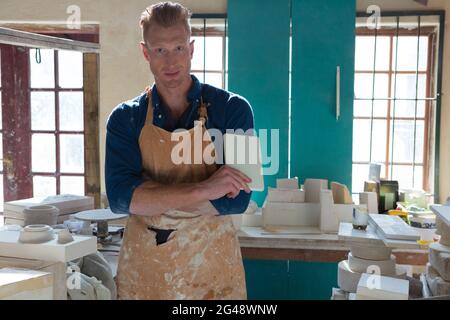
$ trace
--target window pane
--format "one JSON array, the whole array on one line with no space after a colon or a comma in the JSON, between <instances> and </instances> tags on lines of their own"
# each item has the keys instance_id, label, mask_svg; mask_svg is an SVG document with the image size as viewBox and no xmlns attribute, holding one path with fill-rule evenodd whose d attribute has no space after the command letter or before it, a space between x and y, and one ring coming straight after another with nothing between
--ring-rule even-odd
<instances>
[{"instance_id":1,"label":"window pane","mask_svg":"<svg viewBox=\"0 0 450 320\"><path fill-rule=\"evenodd\" d=\"M0 131L2 128L2 92L0 89ZM0 79L0 84L1 82L1 78ZM0 75L1 76L1 73Z\"/></svg>"},{"instance_id":2,"label":"window pane","mask_svg":"<svg viewBox=\"0 0 450 320\"><path fill-rule=\"evenodd\" d=\"M374 67L375 36L357 36L355 46L355 70L360 71L372 71ZM376 43L376 62L375 69L378 71L385 71L389 70L390 41L390 37L386 36L377 36Z\"/></svg>"},{"instance_id":3,"label":"window pane","mask_svg":"<svg viewBox=\"0 0 450 320\"><path fill-rule=\"evenodd\" d=\"M206 73L205 76L205 83L206 83L219 88L223 88L222 79L222 74L218 73Z\"/></svg>"},{"instance_id":4,"label":"window pane","mask_svg":"<svg viewBox=\"0 0 450 320\"><path fill-rule=\"evenodd\" d=\"M355 86L354 84L355 97L364 99L372 98L373 86L373 74L366 73L368 74L355 74ZM384 74L375 74L375 89L374 98L388 98L388 75Z\"/></svg>"},{"instance_id":5,"label":"window pane","mask_svg":"<svg viewBox=\"0 0 450 320\"><path fill-rule=\"evenodd\" d=\"M4 134L0 133L0 155L1 159L4 159L3 152L3 135ZM4 160L0 161L0 171L3 171L3 161ZM1 193L2 195L4 194L2 193ZM0 182L1 184L1 180ZM2 185L3 187L3 184Z\"/></svg>"},{"instance_id":6,"label":"window pane","mask_svg":"<svg viewBox=\"0 0 450 320\"><path fill-rule=\"evenodd\" d=\"M4 201L3 184L3 174L0 174L0 212L3 212L4 210Z\"/></svg>"},{"instance_id":7,"label":"window pane","mask_svg":"<svg viewBox=\"0 0 450 320\"><path fill-rule=\"evenodd\" d=\"M204 82L204 77L203 72L199 73L192 73L193 75L197 77L200 82L204 83L205 81Z\"/></svg>"},{"instance_id":8,"label":"window pane","mask_svg":"<svg viewBox=\"0 0 450 320\"><path fill-rule=\"evenodd\" d=\"M33 197L38 197L45 196L56 195L56 178L54 177L38 176L34 176L33 179Z\"/></svg>"},{"instance_id":9,"label":"window pane","mask_svg":"<svg viewBox=\"0 0 450 320\"><path fill-rule=\"evenodd\" d=\"M84 173L84 139L83 135L79 134L60 134L60 154L61 168L61 172L72 173Z\"/></svg>"},{"instance_id":10,"label":"window pane","mask_svg":"<svg viewBox=\"0 0 450 320\"><path fill-rule=\"evenodd\" d=\"M363 70L371 71L373 70L374 62L374 57L375 37L371 36L357 36L355 42L355 70L360 71L365 71Z\"/></svg>"},{"instance_id":11,"label":"window pane","mask_svg":"<svg viewBox=\"0 0 450 320\"><path fill-rule=\"evenodd\" d=\"M370 142L370 120L360 119L353 119L353 162L363 162L361 161L369 162Z\"/></svg>"},{"instance_id":12,"label":"window pane","mask_svg":"<svg viewBox=\"0 0 450 320\"><path fill-rule=\"evenodd\" d=\"M395 90L395 94L396 98L403 99L416 99L416 76L418 80L417 94L417 98L420 99L426 98L426 75L422 74L419 74L418 77L414 74L396 74L396 80L393 79L392 84L392 92L394 96L394 88Z\"/></svg>"},{"instance_id":13,"label":"window pane","mask_svg":"<svg viewBox=\"0 0 450 320\"><path fill-rule=\"evenodd\" d=\"M32 172L55 172L56 168L55 151L55 138L54 134L32 134Z\"/></svg>"},{"instance_id":14,"label":"window pane","mask_svg":"<svg viewBox=\"0 0 450 320\"><path fill-rule=\"evenodd\" d=\"M31 126L32 130L55 130L55 96L54 92L31 92Z\"/></svg>"},{"instance_id":15,"label":"window pane","mask_svg":"<svg viewBox=\"0 0 450 320\"><path fill-rule=\"evenodd\" d=\"M423 181L423 166L415 166L414 171L414 189L424 190Z\"/></svg>"},{"instance_id":16,"label":"window pane","mask_svg":"<svg viewBox=\"0 0 450 320\"><path fill-rule=\"evenodd\" d=\"M425 124L425 120L416 120L416 141L414 146L414 120L396 120L391 122L391 136L392 134L392 122L396 123L395 124L394 141L394 162L407 162L411 163L413 158L413 154L415 151L415 163L423 163L424 159Z\"/></svg>"},{"instance_id":17,"label":"window pane","mask_svg":"<svg viewBox=\"0 0 450 320\"><path fill-rule=\"evenodd\" d=\"M404 120L396 120L394 126L394 131L393 135L394 141L394 145L393 156L394 162L406 162L411 163L413 160L414 131L414 121Z\"/></svg>"},{"instance_id":18,"label":"window pane","mask_svg":"<svg viewBox=\"0 0 450 320\"><path fill-rule=\"evenodd\" d=\"M50 49L40 49L41 57L41 63L38 64L35 57L36 49L30 49L30 64L31 88L55 88L54 69L54 51Z\"/></svg>"},{"instance_id":19,"label":"window pane","mask_svg":"<svg viewBox=\"0 0 450 320\"><path fill-rule=\"evenodd\" d=\"M396 100L395 103L395 116L396 118L401 117L414 117L415 113L416 103L415 101L405 100ZM425 106L426 102L423 100L418 100L417 103L417 117L422 119L425 115ZM393 116L394 112L394 100L391 104L391 116Z\"/></svg>"},{"instance_id":20,"label":"window pane","mask_svg":"<svg viewBox=\"0 0 450 320\"><path fill-rule=\"evenodd\" d=\"M83 92L60 92L59 95L59 122L60 130L65 131L83 131L84 126L83 121Z\"/></svg>"},{"instance_id":21,"label":"window pane","mask_svg":"<svg viewBox=\"0 0 450 320\"><path fill-rule=\"evenodd\" d=\"M387 120L373 120L372 149L372 157L371 162L386 162L386 148L387 140L386 142L387 136ZM367 141L368 144L371 141Z\"/></svg>"},{"instance_id":22,"label":"window pane","mask_svg":"<svg viewBox=\"0 0 450 320\"><path fill-rule=\"evenodd\" d=\"M353 193L362 192L364 191L364 181L368 180L369 166L370 165L367 165L353 164L352 169L352 191Z\"/></svg>"},{"instance_id":23,"label":"window pane","mask_svg":"<svg viewBox=\"0 0 450 320\"><path fill-rule=\"evenodd\" d=\"M206 70L217 70L219 71L223 69L222 61L223 53L223 41L222 37L206 37Z\"/></svg>"},{"instance_id":24,"label":"window pane","mask_svg":"<svg viewBox=\"0 0 450 320\"><path fill-rule=\"evenodd\" d=\"M415 152L415 156L414 158L416 163L422 163L424 159L424 135L425 137L424 121L422 120L417 120L416 123L416 139Z\"/></svg>"},{"instance_id":25,"label":"window pane","mask_svg":"<svg viewBox=\"0 0 450 320\"><path fill-rule=\"evenodd\" d=\"M84 177L60 176L60 193L63 194L72 194L85 196L85 181Z\"/></svg>"},{"instance_id":26,"label":"window pane","mask_svg":"<svg viewBox=\"0 0 450 320\"><path fill-rule=\"evenodd\" d=\"M399 189L411 189L412 187L412 183L413 171L412 166L406 165L394 165L393 168L393 180L397 180L399 183Z\"/></svg>"},{"instance_id":27,"label":"window pane","mask_svg":"<svg viewBox=\"0 0 450 320\"><path fill-rule=\"evenodd\" d=\"M202 37L195 36L190 39L195 40L194 45L194 50L193 57L191 65L191 69L194 70L200 71L204 69L204 38Z\"/></svg>"},{"instance_id":28,"label":"window pane","mask_svg":"<svg viewBox=\"0 0 450 320\"><path fill-rule=\"evenodd\" d=\"M82 88L83 84L83 55L81 52L73 51L68 51L62 50L58 51L59 87L64 88Z\"/></svg>"},{"instance_id":29,"label":"window pane","mask_svg":"<svg viewBox=\"0 0 450 320\"><path fill-rule=\"evenodd\" d=\"M372 105L372 101L370 100L355 100L354 103L354 117L370 117L371 115Z\"/></svg>"},{"instance_id":30,"label":"window pane","mask_svg":"<svg viewBox=\"0 0 450 320\"><path fill-rule=\"evenodd\" d=\"M388 100L374 100L374 105L373 116L376 117L387 117Z\"/></svg>"},{"instance_id":31,"label":"window pane","mask_svg":"<svg viewBox=\"0 0 450 320\"><path fill-rule=\"evenodd\" d=\"M397 70L400 71L426 71L427 67L428 45L428 37L424 36L421 36L419 42L419 63L417 66L418 36L400 36L398 40L398 45L399 49L397 59ZM393 39L393 70L395 70L396 40L396 36Z\"/></svg>"}]
</instances>

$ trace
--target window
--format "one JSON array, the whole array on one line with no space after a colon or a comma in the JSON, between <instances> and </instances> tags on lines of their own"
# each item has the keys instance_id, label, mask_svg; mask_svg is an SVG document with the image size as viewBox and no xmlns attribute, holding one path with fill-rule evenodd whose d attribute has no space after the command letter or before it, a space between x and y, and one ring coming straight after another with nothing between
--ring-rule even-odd
<instances>
[{"instance_id":1,"label":"window","mask_svg":"<svg viewBox=\"0 0 450 320\"><path fill-rule=\"evenodd\" d=\"M436 192L434 184L435 149L437 145L435 140L436 118L438 111L439 89L436 81L440 66L438 62L440 16L395 16L391 17L383 17L379 28L369 29L365 24L366 18L357 19L355 59L355 90L353 132L353 172L352 193L363 192L364 181L368 179L369 163L379 163L381 167L381 178L398 180L400 189L422 189L431 193Z\"/></svg>"},{"instance_id":2,"label":"window","mask_svg":"<svg viewBox=\"0 0 450 320\"><path fill-rule=\"evenodd\" d=\"M39 50L30 50L30 90L31 124L31 139L32 155L31 153L33 184L33 196L39 196L68 193L84 195L84 141L83 96L83 56L81 52L43 49ZM37 61L36 57L40 52L41 61Z\"/></svg>"},{"instance_id":3,"label":"window","mask_svg":"<svg viewBox=\"0 0 450 320\"><path fill-rule=\"evenodd\" d=\"M223 89L227 88L227 68L226 64L227 58L227 46L226 23L226 19L220 15L208 16L194 15L191 21L192 31L192 35L191 40L195 40L194 49L194 53L191 67L191 71L200 81Z\"/></svg>"},{"instance_id":4,"label":"window","mask_svg":"<svg viewBox=\"0 0 450 320\"><path fill-rule=\"evenodd\" d=\"M3 179L4 175L3 168L3 135L2 114L2 83L1 78L2 80L1 69L1 46L0 48L0 155L1 159L0 164L0 212L3 212L3 205L4 201L3 186L4 184Z\"/></svg>"},{"instance_id":5,"label":"window","mask_svg":"<svg viewBox=\"0 0 450 320\"><path fill-rule=\"evenodd\" d=\"M9 201L37 196L44 196L67 193L94 196L96 206L100 201L100 180L98 134L98 42L98 26L90 25L82 30L67 30L46 28L24 25L25 31L31 32L35 44L44 41L39 32L52 34L55 47L64 49L35 49L21 37L21 31L16 32L18 45L0 44L0 101L2 121L0 121L2 140L0 176L5 177L0 195L5 201ZM49 38L45 38L45 45L48 45ZM21 25L14 29L22 30Z\"/></svg>"}]
</instances>

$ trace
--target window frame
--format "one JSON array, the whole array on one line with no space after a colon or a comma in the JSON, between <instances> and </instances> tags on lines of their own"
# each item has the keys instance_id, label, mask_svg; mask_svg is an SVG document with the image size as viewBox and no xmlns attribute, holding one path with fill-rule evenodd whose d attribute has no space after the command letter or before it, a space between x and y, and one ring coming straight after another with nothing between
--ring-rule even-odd
<instances>
[{"instance_id":1,"label":"window frame","mask_svg":"<svg viewBox=\"0 0 450 320\"><path fill-rule=\"evenodd\" d=\"M206 56L205 53L206 47L204 44L203 65L203 69L191 69L191 73L203 73L203 78L206 79L206 73L217 74L222 74L222 88L227 89L227 72L228 74L227 66L228 52L227 41L228 35L227 31L228 23L226 14L193 14L191 18L193 20L203 20L203 26L201 31L196 31L191 25L192 32L191 36L202 37L204 39L209 36L218 36L222 37L222 70L206 70L205 67ZM207 28L207 19L224 19L224 32L218 32L213 28Z\"/></svg>"},{"instance_id":2,"label":"window frame","mask_svg":"<svg viewBox=\"0 0 450 320\"><path fill-rule=\"evenodd\" d=\"M26 84L24 104L29 113L26 128L29 136L26 140L29 145L28 149L30 154L25 157L29 167L19 170L13 168L13 174L25 175L27 180L20 190L21 194L11 194L5 197L5 201L9 201L33 196L33 175L56 177L56 186L57 194L60 194L60 176L84 176L84 194L94 197L96 207L100 205L100 162L98 137L99 133L99 92L98 62L99 56L98 52L81 49L83 56L83 88L59 88L57 84L58 61L54 58L55 88L31 88L29 60L27 62L25 75L28 80ZM32 133L51 133L55 135L55 158L59 158L59 147L57 143L60 134L79 134L83 136L84 158L84 173L60 173L60 164L56 163L56 169L54 173L39 173L31 171L31 137ZM48 25L30 24L14 24L14 28L18 30L52 36L58 44L58 38L70 39L81 44L86 43L89 47L91 42L95 48L99 43L99 25L87 25L75 30L64 27ZM73 91L83 92L83 119L84 124L83 131L60 131L58 115L59 92L75 92ZM41 91L55 92L55 130L31 130L31 95L32 91L37 92ZM4 192L8 193L8 186L4 178ZM56 57L60 48L52 48ZM21 46L8 45L12 48L18 48ZM1 103L5 105L3 98ZM2 174L7 171L3 169ZM3 70L2 77L5 75Z\"/></svg>"},{"instance_id":3,"label":"window frame","mask_svg":"<svg viewBox=\"0 0 450 320\"><path fill-rule=\"evenodd\" d=\"M440 125L442 100L441 96L442 88L442 74L444 42L445 16L445 11L439 10L432 10L428 11L389 11L383 12L383 17L398 17L415 16L419 17L430 16L435 16L439 17L438 37L436 39L437 52L435 52L436 60L433 65L431 59L432 55L428 55L427 68L426 73L430 73L430 78L436 80L431 82L435 84L434 88L429 86L430 80L427 83L426 92L427 96L434 91L436 92L435 103L435 114L433 118L431 115L432 104L428 100L425 105L424 130L428 138L424 138L424 152L426 155L423 160L423 176L424 174L423 185L427 184L430 188L429 174L425 175L425 173L428 169L430 160L428 157L430 145L429 144L430 140L428 135L430 130L430 124L434 125L434 177L433 192L435 201L439 201L439 170L440 164L439 160L440 152ZM371 15L365 12L357 12L357 18L369 18ZM381 36L393 32L395 37L396 30L391 31L377 30L377 34ZM398 120L403 120L398 117L391 117L391 111L389 107L391 100L389 100L387 118ZM399 33L399 35L407 35L409 32L411 36L418 36L418 31L412 30L413 31ZM390 147L387 143L386 163L390 164L389 154ZM389 121L386 126L387 134L391 133ZM429 36L428 43L428 49L431 50L435 47L430 46L431 41ZM421 27L420 35L423 35L422 30L428 31L426 27ZM357 32L355 27L355 37L361 35L361 31ZM392 60L388 70L392 72ZM410 165L416 164L413 155L413 163ZM391 52L393 49L391 36ZM389 84L389 91L392 89L391 84ZM359 164L360 162L352 162L352 164ZM403 72L396 71L399 75ZM417 98L413 100L424 100ZM387 166L385 171L389 170ZM430 123L434 120L434 124ZM371 118L376 120L376 117ZM392 166L396 163L391 163ZM353 117L358 119L359 117Z\"/></svg>"}]
</instances>

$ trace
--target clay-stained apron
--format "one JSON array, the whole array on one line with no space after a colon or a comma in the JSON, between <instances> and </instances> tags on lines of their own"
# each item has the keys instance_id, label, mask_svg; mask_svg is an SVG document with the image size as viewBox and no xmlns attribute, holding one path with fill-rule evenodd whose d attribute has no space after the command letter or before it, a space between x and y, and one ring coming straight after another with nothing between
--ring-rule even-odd
<instances>
[{"instance_id":1,"label":"clay-stained apron","mask_svg":"<svg viewBox=\"0 0 450 320\"><path fill-rule=\"evenodd\" d=\"M219 216L211 203L207 202L200 208L190 212L171 210L161 215L150 217L131 215L128 221L119 258L117 281L119 299L246 299L245 275L237 235L230 216ZM151 100L151 92L147 89L148 107L146 121L139 138L139 145L141 150L143 166L146 173L152 180L167 183L197 182L208 178L218 167L214 164L207 164L202 160L202 164L174 164L171 158L172 149L179 141L171 141L171 133L153 125L153 106ZM199 109L199 123L188 132L193 140L194 130L201 130L200 135L205 132L206 105L201 101ZM156 245L156 233L148 229L150 226L159 229L175 229L165 243ZM203 142L203 150L208 147L213 150L210 154L214 155L214 145L207 134L208 140ZM192 156L194 151L194 144L192 139Z\"/></svg>"}]
</instances>

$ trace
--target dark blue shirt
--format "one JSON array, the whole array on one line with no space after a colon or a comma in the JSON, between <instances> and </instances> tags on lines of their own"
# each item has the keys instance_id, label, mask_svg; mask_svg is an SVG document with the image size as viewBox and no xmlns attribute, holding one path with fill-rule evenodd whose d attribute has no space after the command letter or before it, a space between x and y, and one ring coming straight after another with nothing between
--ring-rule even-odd
<instances>
[{"instance_id":1,"label":"dark blue shirt","mask_svg":"<svg viewBox=\"0 0 450 320\"><path fill-rule=\"evenodd\" d=\"M148 108L148 100L145 92L134 99L124 102L115 107L111 113L107 122L105 168L105 181L107 195L111 210L115 213L129 213L129 208L133 192L140 184L144 182L142 160L138 140L145 121ZM206 129L219 129L223 134L228 129L241 129L245 131L254 128L253 112L250 105L243 97L209 85L200 83L196 77L192 75L193 83L188 95L189 106L179 119L174 119L158 95L156 85L152 87L153 119L153 124L168 131L173 131L178 128L191 129L194 125L194 121L198 120L198 110L201 96L204 102L208 103ZM225 197L210 201L220 214L231 214L242 213L247 208L251 195L243 191L234 199Z\"/></svg>"}]
</instances>

